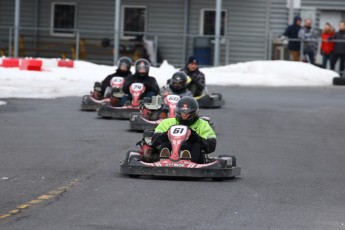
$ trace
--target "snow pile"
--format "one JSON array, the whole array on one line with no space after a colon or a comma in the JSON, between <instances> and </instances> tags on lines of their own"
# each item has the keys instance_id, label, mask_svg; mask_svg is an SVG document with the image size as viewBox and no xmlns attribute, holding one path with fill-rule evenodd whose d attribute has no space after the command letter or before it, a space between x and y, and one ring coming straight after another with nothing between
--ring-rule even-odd
<instances>
[{"instance_id":1,"label":"snow pile","mask_svg":"<svg viewBox=\"0 0 345 230\"><path fill-rule=\"evenodd\" d=\"M0 98L52 98L70 96L81 96L87 94L92 90L94 82L101 81L108 75L114 72L115 68L114 66L99 65L83 61L75 61L74 68L57 67L57 59L43 59L43 71L31 71L19 70L19 68L8 68L0 67ZM218 67L206 68L200 70L205 73L207 85L218 85L263 86L331 86L333 77L338 76L336 72L322 69L312 65L300 62L280 61L253 61L251 62L241 63ZM150 75L156 77L158 84L162 87L166 82L178 69L164 61L160 67L151 67L150 71Z\"/></svg>"}]
</instances>

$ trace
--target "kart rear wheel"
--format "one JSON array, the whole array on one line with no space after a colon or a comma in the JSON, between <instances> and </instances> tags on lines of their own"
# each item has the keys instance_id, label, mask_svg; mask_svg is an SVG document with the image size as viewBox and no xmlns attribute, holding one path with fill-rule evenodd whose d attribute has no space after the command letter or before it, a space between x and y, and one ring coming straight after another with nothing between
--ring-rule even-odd
<instances>
[{"instance_id":1,"label":"kart rear wheel","mask_svg":"<svg viewBox=\"0 0 345 230\"><path fill-rule=\"evenodd\" d=\"M125 162L128 163L132 160L134 159L141 160L141 155L139 153L135 154L130 154L133 153L137 153L133 150L129 150L126 154L126 157Z\"/></svg>"},{"instance_id":2,"label":"kart rear wheel","mask_svg":"<svg viewBox=\"0 0 345 230\"><path fill-rule=\"evenodd\" d=\"M224 154L222 154L218 156L218 158L222 158L221 159L226 161L226 165L227 167L231 166L232 167L236 167L237 163L236 157L232 155Z\"/></svg>"}]
</instances>

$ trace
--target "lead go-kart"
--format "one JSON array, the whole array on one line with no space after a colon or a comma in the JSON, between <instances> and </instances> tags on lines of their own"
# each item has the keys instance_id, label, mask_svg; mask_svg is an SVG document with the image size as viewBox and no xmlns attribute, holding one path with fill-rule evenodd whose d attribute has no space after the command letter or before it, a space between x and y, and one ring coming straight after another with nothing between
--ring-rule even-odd
<instances>
[{"instance_id":1,"label":"lead go-kart","mask_svg":"<svg viewBox=\"0 0 345 230\"><path fill-rule=\"evenodd\" d=\"M96 84L94 85L96 85L93 91L91 91L89 95L84 95L82 98L81 110L86 111L96 111L99 106L103 104L108 103L114 104L120 98L124 96L122 89L124 82L125 81L123 77L116 76L111 79L110 84L111 90L111 94L109 95L105 98L101 94L101 88L100 83Z\"/></svg>"},{"instance_id":2,"label":"lead go-kart","mask_svg":"<svg viewBox=\"0 0 345 230\"><path fill-rule=\"evenodd\" d=\"M110 118L123 119L129 119L129 115L134 112L138 112L142 103L142 99L141 101L140 98L145 91L145 86L141 83L132 83L129 89L132 99L131 101L121 106L118 106L113 104L109 102L103 103L97 108L97 113L99 117L110 119Z\"/></svg>"},{"instance_id":3,"label":"lead go-kart","mask_svg":"<svg viewBox=\"0 0 345 230\"><path fill-rule=\"evenodd\" d=\"M167 118L171 118L175 117L176 106L181 97L179 95L169 94L161 95L154 96L149 100L144 100L139 112L135 112L130 114L129 122L131 131L143 131L149 129L153 129L163 120ZM212 128L214 128L214 124L210 120L209 116L201 116L199 117L207 121L208 121Z\"/></svg>"},{"instance_id":4,"label":"lead go-kart","mask_svg":"<svg viewBox=\"0 0 345 230\"><path fill-rule=\"evenodd\" d=\"M207 154L201 153L204 157L204 163L201 164L192 162L190 154L185 154L185 151L180 151L183 143L185 141L189 138L191 132L187 126L181 125L174 125L168 131L168 137L172 147L172 150L170 156L159 154L151 145L153 130L144 131L143 138L137 145L141 145L139 151L131 150L127 152L125 160L121 162L120 169L120 174L132 177L147 176L178 177L201 178L210 178L216 181L220 181L224 179L228 179L240 176L241 167L237 167L236 156L224 154L217 157L211 157Z\"/></svg>"}]
</instances>

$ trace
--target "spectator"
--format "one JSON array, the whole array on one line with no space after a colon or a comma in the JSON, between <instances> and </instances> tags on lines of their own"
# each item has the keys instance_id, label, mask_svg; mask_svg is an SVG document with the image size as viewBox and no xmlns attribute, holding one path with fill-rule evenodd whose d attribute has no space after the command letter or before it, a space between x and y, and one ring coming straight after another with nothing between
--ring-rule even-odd
<instances>
[{"instance_id":1,"label":"spectator","mask_svg":"<svg viewBox=\"0 0 345 230\"><path fill-rule=\"evenodd\" d=\"M299 31L298 37L302 39L303 41L303 60L311 64L315 64L315 55L317 51L318 46L318 42L317 40L319 36L318 32L313 28L311 26L311 20L306 18L304 26Z\"/></svg>"},{"instance_id":2,"label":"spectator","mask_svg":"<svg viewBox=\"0 0 345 230\"><path fill-rule=\"evenodd\" d=\"M194 97L200 96L202 94L205 87L205 75L199 69L198 64L199 64L197 59L195 57L191 56L190 56L187 61L185 68L181 68L183 69L179 70L184 72L190 77L191 81L188 85L187 87L192 93Z\"/></svg>"},{"instance_id":3,"label":"spectator","mask_svg":"<svg viewBox=\"0 0 345 230\"><path fill-rule=\"evenodd\" d=\"M322 57L323 57L322 62L322 67L326 69L327 67L327 63L330 59L332 51L333 53L334 47L334 42L329 42L328 39L333 36L334 36L335 32L333 27L332 27L330 23L327 22L325 25L322 33L321 36L322 41L320 49Z\"/></svg>"},{"instance_id":4,"label":"spectator","mask_svg":"<svg viewBox=\"0 0 345 230\"><path fill-rule=\"evenodd\" d=\"M340 58L340 76L343 76L344 67L345 63L345 21L341 21L339 24L339 30L334 36L330 37L329 41L330 40L335 40L334 50L331 56L331 70L335 70L335 66L339 58Z\"/></svg>"},{"instance_id":5,"label":"spectator","mask_svg":"<svg viewBox=\"0 0 345 230\"><path fill-rule=\"evenodd\" d=\"M288 26L285 31L283 35L284 36L289 38L288 47L288 48L290 55L290 60L295 61L299 61L300 59L300 41L297 41L298 37L298 34L301 27L301 17L297 16L294 19L293 24Z\"/></svg>"}]
</instances>

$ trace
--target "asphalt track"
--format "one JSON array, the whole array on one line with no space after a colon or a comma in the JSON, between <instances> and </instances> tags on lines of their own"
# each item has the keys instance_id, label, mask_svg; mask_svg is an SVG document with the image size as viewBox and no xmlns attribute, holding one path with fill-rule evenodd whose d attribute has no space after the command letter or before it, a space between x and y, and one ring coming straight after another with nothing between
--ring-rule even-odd
<instances>
[{"instance_id":1,"label":"asphalt track","mask_svg":"<svg viewBox=\"0 0 345 230\"><path fill-rule=\"evenodd\" d=\"M326 230L345 229L345 87L303 88L217 87L210 87L211 91L222 93L227 103L224 108L215 110L201 110L201 114L210 115L215 124L218 142L216 154L230 153L236 155L242 170L241 178L220 182L214 182L210 180L192 180L153 178L128 178L119 175L120 162L128 149L136 149L135 144L142 137L139 133L127 131L129 124L122 120L100 120L94 112L79 112L80 98L38 99L5 99L9 104L0 107L0 230L91 229L224 229L279 229L283 230L300 229Z\"/></svg>"}]
</instances>

